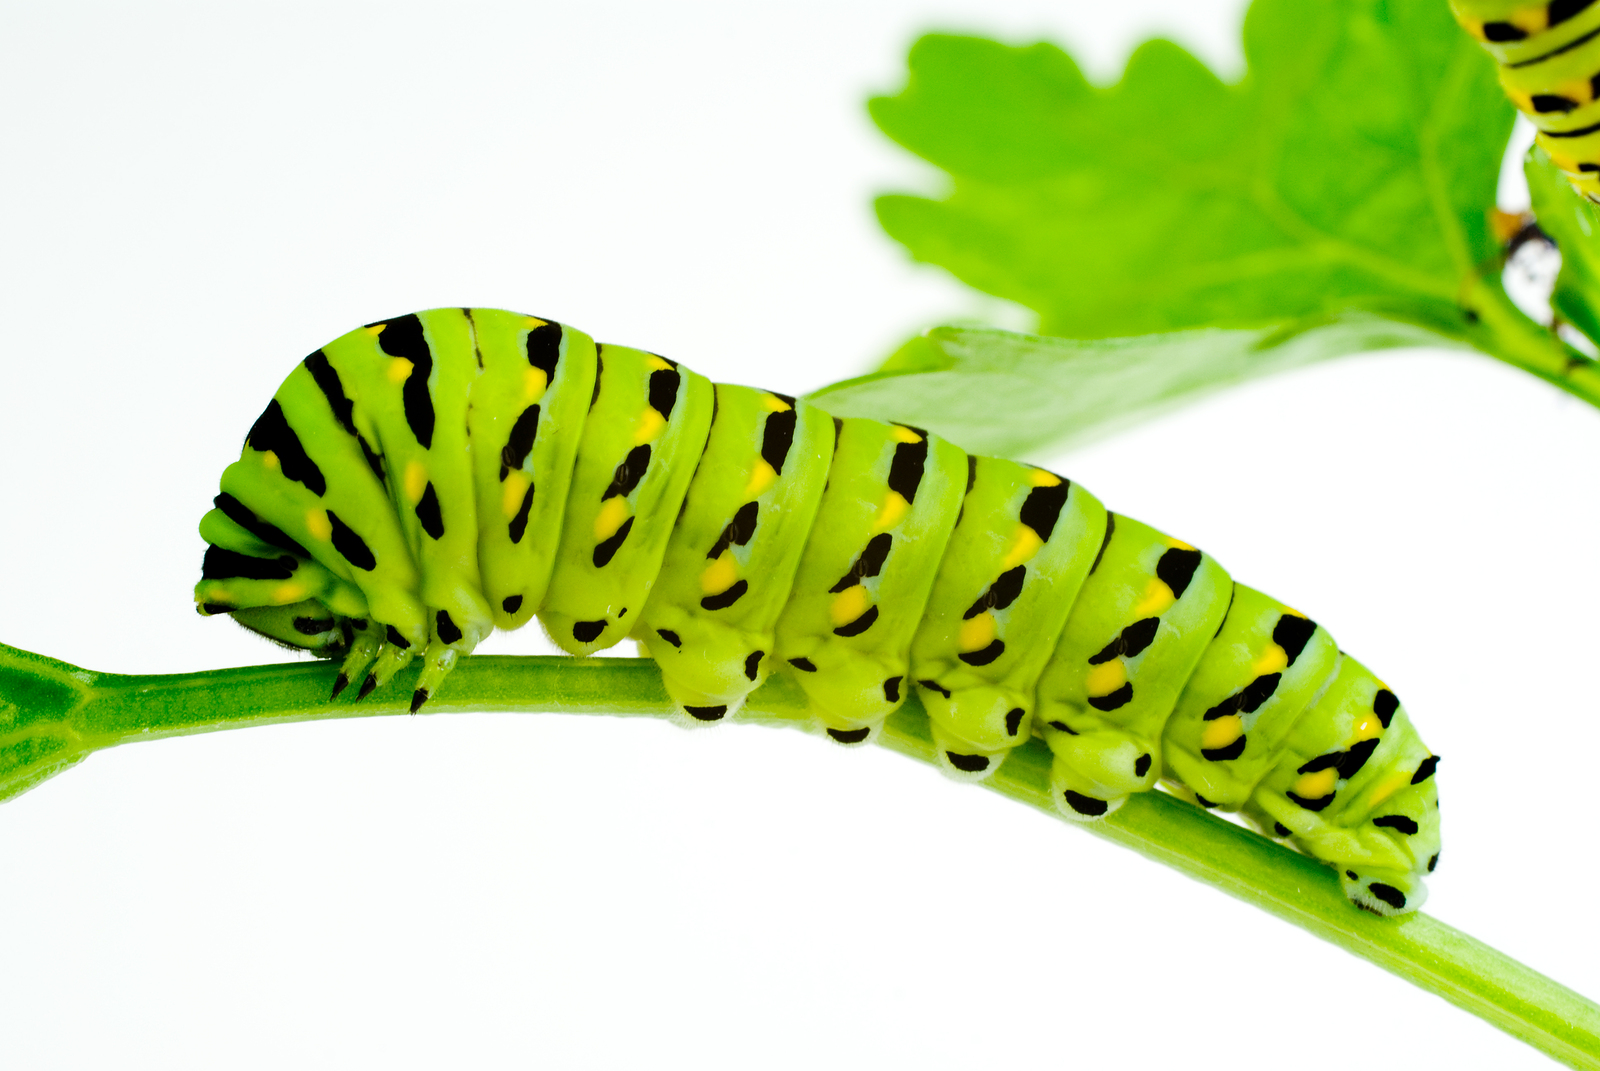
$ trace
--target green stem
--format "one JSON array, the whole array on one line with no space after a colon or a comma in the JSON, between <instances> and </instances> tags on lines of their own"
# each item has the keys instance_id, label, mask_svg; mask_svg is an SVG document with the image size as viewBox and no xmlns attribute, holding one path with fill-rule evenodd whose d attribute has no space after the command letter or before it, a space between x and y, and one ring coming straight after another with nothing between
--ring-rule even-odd
<instances>
[{"instance_id":1,"label":"green stem","mask_svg":"<svg viewBox=\"0 0 1600 1071\"><path fill-rule=\"evenodd\" d=\"M1600 1069L1600 1006L1422 913L1398 919L1379 918L1351 908L1328 867L1168 794L1137 795L1104 821L1074 826L1123 845L1293 923L1461 1007L1572 1067ZM360 703L327 699L336 668L326 662L263 666L166 676L101 675L0 644L0 799L8 798L101 748L129 742L267 724L405 713L412 688L392 686ZM655 666L649 660L482 656L462 659L446 689L428 704L430 713L483 711L552 712L658 717L674 716ZM1049 790L1050 752L1035 739L1012 753L986 787L1055 816ZM742 718L775 726L808 727L803 696L795 686L776 678L753 695ZM934 758L926 715L913 696L888 722L879 744L931 765Z\"/></svg>"},{"instance_id":2,"label":"green stem","mask_svg":"<svg viewBox=\"0 0 1600 1071\"><path fill-rule=\"evenodd\" d=\"M1486 353L1548 381L1594 406L1600 407L1600 364L1564 343L1553 331L1531 319L1514 306L1497 278L1478 276L1468 279L1460 303L1478 318L1466 335L1466 340Z\"/></svg>"}]
</instances>

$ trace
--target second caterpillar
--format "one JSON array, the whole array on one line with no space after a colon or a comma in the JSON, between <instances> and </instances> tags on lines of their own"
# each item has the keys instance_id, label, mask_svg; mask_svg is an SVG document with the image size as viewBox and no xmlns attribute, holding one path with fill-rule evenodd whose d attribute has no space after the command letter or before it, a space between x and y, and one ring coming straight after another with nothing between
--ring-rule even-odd
<instances>
[{"instance_id":1,"label":"second caterpillar","mask_svg":"<svg viewBox=\"0 0 1600 1071\"><path fill-rule=\"evenodd\" d=\"M1038 734L1053 751L1052 794L1065 816L1093 821L1166 778L1206 806L1241 811L1259 828L1333 865L1354 904L1385 915L1416 910L1440 851L1435 764L1394 694L1303 614L1233 580L1209 555L1106 508L1083 488L1037 466L973 455L910 425L837 418L785 394L714 383L655 353L603 344L556 322L502 310L442 308L365 325L312 353L291 373L255 424L199 529L208 546L195 602L283 644L343 661L334 694L354 683L361 699L420 656L413 712L442 686L452 665L496 628L517 629L537 616L554 641L571 654L591 654L631 636L659 664L668 692L688 720L724 720L772 673L789 674L806 692L819 727L840 744L865 744L914 689L928 713L941 765L961 780L989 777L1013 747Z\"/></svg>"}]
</instances>

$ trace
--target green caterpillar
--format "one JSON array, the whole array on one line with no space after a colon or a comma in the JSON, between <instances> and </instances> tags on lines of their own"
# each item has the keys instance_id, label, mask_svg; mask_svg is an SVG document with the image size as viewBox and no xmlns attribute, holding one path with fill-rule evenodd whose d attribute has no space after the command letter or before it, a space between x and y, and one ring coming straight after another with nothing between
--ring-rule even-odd
<instances>
[{"instance_id":1,"label":"green caterpillar","mask_svg":"<svg viewBox=\"0 0 1600 1071\"><path fill-rule=\"evenodd\" d=\"M201 614L225 614L274 641L344 661L333 694L359 678L361 699L420 655L423 663L410 706L416 712L492 628L518 629L537 614L554 641L571 654L590 654L632 636L659 665L667 690L689 724L731 717L772 672L789 675L806 692L818 725L841 745L865 744L914 688L928 713L942 767L955 778L980 781L1034 733L1053 750L1052 794L1066 817L1093 821L1163 779L1205 806L1241 811L1260 828L1334 865L1352 902L1383 915L1416 910L1439 854L1435 764L1393 693L1307 617L1233 580L1209 555L1105 508L1083 488L1035 466L969 454L915 427L839 418L783 394L713 383L656 354L605 344L555 322L501 310L443 308L369 324L312 353L289 375L250 432L199 529L208 546L195 597Z\"/></svg>"},{"instance_id":2,"label":"green caterpillar","mask_svg":"<svg viewBox=\"0 0 1600 1071\"><path fill-rule=\"evenodd\" d=\"M1538 127L1537 141L1565 173L1576 191L1590 200L1600 203L1600 6L1592 0L1553 0L1529 5L1518 0L1451 0L1451 9L1459 23L1483 44L1499 65L1500 80L1508 97Z\"/></svg>"}]
</instances>

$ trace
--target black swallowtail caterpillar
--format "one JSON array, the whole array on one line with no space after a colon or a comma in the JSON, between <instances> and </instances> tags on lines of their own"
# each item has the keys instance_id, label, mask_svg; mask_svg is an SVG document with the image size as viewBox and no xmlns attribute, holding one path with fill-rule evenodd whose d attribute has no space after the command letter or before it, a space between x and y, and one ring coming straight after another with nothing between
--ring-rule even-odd
<instances>
[{"instance_id":1,"label":"black swallowtail caterpillar","mask_svg":"<svg viewBox=\"0 0 1600 1071\"><path fill-rule=\"evenodd\" d=\"M1450 0L1457 21L1478 39L1498 62L1501 83L1510 100L1531 118L1538 130L1537 141L1568 177L1575 189L1590 200L1600 203L1600 5L1593 0L1552 0L1543 4L1521 4L1514 0Z\"/></svg>"},{"instance_id":2,"label":"black swallowtail caterpillar","mask_svg":"<svg viewBox=\"0 0 1600 1071\"><path fill-rule=\"evenodd\" d=\"M1394 694L1308 617L1232 579L1211 556L1106 508L1083 488L1034 465L972 455L914 426L832 416L788 395L710 382L660 355L596 342L556 322L501 310L441 308L366 325L313 352L290 374L254 425L199 529L208 546L195 595L201 614L224 614L283 644L344 660L333 694L359 678L358 700L422 656L411 708L417 711L492 628L517 629L535 616L564 651L587 655L632 636L659 665L667 690L689 724L729 718L770 673L788 674L805 691L818 726L841 745L865 744L914 688L926 709L942 768L959 780L989 777L1013 747L1037 733L1053 751L1052 794L1066 817L1093 821L1164 778L1205 806L1240 811L1259 828L1333 864L1356 905L1387 915L1417 909L1439 852L1435 764Z\"/></svg>"}]
</instances>

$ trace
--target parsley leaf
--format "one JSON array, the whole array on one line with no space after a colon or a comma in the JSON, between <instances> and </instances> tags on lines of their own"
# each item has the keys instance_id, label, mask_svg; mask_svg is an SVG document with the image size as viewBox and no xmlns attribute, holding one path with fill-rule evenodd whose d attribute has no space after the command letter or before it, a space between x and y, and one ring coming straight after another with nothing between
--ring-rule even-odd
<instances>
[{"instance_id":1,"label":"parsley leaf","mask_svg":"<svg viewBox=\"0 0 1600 1071\"><path fill-rule=\"evenodd\" d=\"M889 419L924 427L970 451L1007 457L1046 456L1052 451L1090 439L1208 392L1265 373L1287 370L1331 356L1437 342L1428 330L1363 313L1347 313L1295 331L1272 328L1206 328L1130 338L1079 340L1039 337L989 329L940 327L908 343L876 373L824 387L806 398L835 416Z\"/></svg>"},{"instance_id":2,"label":"parsley leaf","mask_svg":"<svg viewBox=\"0 0 1600 1071\"><path fill-rule=\"evenodd\" d=\"M876 202L881 222L917 259L944 266L967 283L1037 310L1045 334L1079 337L1134 335L1211 325L1293 328L1357 309L1466 340L1474 323L1462 308L1463 280L1497 270L1498 246L1486 222L1513 113L1496 84L1493 63L1455 26L1444 3L1399 0L1257 0L1244 24L1248 77L1230 87L1177 45L1153 40L1135 52L1119 85L1091 88L1068 55L1047 43L1018 48L969 37L926 36L912 48L907 88L871 102L871 115L889 136L950 174L953 189L944 200L892 194Z\"/></svg>"}]
</instances>

